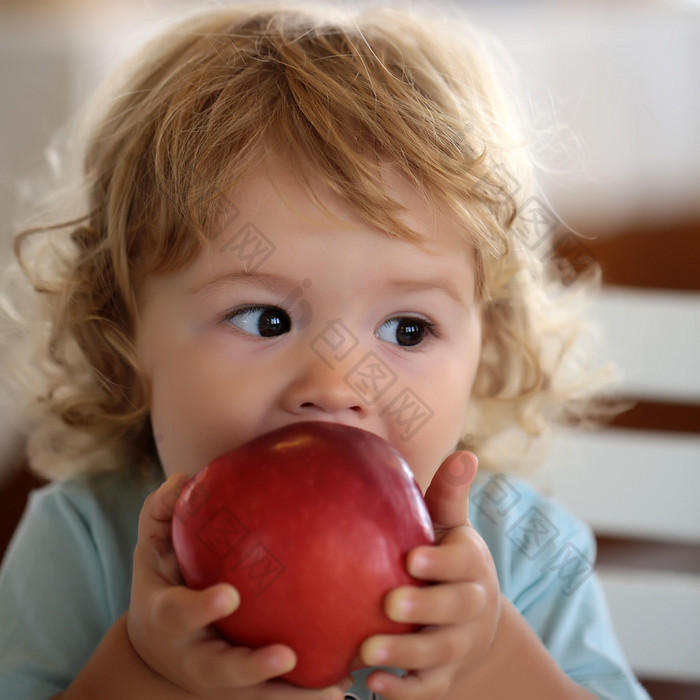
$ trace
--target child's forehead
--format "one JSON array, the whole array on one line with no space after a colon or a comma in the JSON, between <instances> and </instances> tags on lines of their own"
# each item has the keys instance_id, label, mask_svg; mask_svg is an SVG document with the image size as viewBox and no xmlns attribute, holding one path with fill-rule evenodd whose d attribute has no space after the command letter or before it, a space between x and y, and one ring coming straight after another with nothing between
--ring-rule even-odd
<instances>
[{"instance_id":1,"label":"child's forehead","mask_svg":"<svg viewBox=\"0 0 700 700\"><path fill-rule=\"evenodd\" d=\"M459 246L466 252L472 252L475 243L458 220L456 214L420 189L399 168L388 163L383 164L379 179L374 185L381 190L388 207L414 236L410 238L398 231L378 231L360 208L346 198L330 183L312 168L300 169L280 158L269 156L258 167L230 188L221 199L220 221L231 223L233 217L238 225L250 224L255 227L266 220L274 209L287 209L291 215L308 224L309 229L320 226L327 227L330 221L341 230L365 232L371 229L380 235L413 245L429 253L436 243L449 241Z\"/></svg>"},{"instance_id":2,"label":"child's forehead","mask_svg":"<svg viewBox=\"0 0 700 700\"><path fill-rule=\"evenodd\" d=\"M477 272L474 252L458 226L420 194L398 171L388 169L385 184L387 191L404 209L400 217L416 234L414 241L377 230L328 185L309 176L307 182L285 163L272 167L261 167L229 190L223 199L222 228L184 274L187 288L217 290L229 285L245 285L275 290L284 297L300 285L313 287L313 294L321 293L329 300L353 290L366 295L371 288L384 300L397 297L434 295L441 290L465 308L473 302L477 289Z\"/></svg>"}]
</instances>

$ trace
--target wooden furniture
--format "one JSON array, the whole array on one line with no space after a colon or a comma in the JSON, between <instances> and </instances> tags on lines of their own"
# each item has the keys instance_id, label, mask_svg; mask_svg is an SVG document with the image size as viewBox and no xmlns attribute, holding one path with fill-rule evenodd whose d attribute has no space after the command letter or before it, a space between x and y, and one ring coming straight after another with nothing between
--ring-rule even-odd
<instances>
[{"instance_id":1,"label":"wooden furniture","mask_svg":"<svg viewBox=\"0 0 700 700\"><path fill-rule=\"evenodd\" d=\"M590 313L602 323L611 354L623 371L621 395L637 404L602 431L564 436L551 456L552 469L540 483L595 528L600 550L596 565L605 589L619 638L634 668L655 698L700 698L700 452L700 226L672 226L656 230L633 230L619 236L583 243L602 267L607 284Z\"/></svg>"}]
</instances>

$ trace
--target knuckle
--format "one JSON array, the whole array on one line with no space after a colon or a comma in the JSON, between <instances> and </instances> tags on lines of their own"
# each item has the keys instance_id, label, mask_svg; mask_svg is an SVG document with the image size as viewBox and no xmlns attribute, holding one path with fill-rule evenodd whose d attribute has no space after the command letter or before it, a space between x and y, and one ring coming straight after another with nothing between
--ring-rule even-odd
<instances>
[{"instance_id":1,"label":"knuckle","mask_svg":"<svg viewBox=\"0 0 700 700\"><path fill-rule=\"evenodd\" d=\"M152 519L157 506L157 492L152 492L145 498L139 514L138 525L138 533L139 537L143 537L146 530L149 526L149 524Z\"/></svg>"},{"instance_id":2,"label":"knuckle","mask_svg":"<svg viewBox=\"0 0 700 700\"><path fill-rule=\"evenodd\" d=\"M141 515L146 515L150 513L153 509L158 497L158 489L148 494L144 500L141 510Z\"/></svg>"},{"instance_id":3,"label":"knuckle","mask_svg":"<svg viewBox=\"0 0 700 700\"><path fill-rule=\"evenodd\" d=\"M408 669L417 668L423 663L429 651L429 645L427 640L422 637L424 636L419 634L413 636L410 640L406 639L392 646L391 653L387 665Z\"/></svg>"},{"instance_id":4,"label":"knuckle","mask_svg":"<svg viewBox=\"0 0 700 700\"><path fill-rule=\"evenodd\" d=\"M435 645L436 659L435 665L445 665L464 655L465 651L464 646L464 642L459 635L455 634L451 631L446 631L440 636L439 643Z\"/></svg>"},{"instance_id":5,"label":"knuckle","mask_svg":"<svg viewBox=\"0 0 700 700\"><path fill-rule=\"evenodd\" d=\"M155 625L167 632L174 633L178 631L182 626L182 610L177 597L176 590L171 588L158 595L155 600L152 609L152 619Z\"/></svg>"},{"instance_id":6,"label":"knuckle","mask_svg":"<svg viewBox=\"0 0 700 700\"><path fill-rule=\"evenodd\" d=\"M454 638L450 635L444 635L440 643L437 647L437 651L439 652L439 657L443 662L452 660L457 655L458 651Z\"/></svg>"},{"instance_id":7,"label":"knuckle","mask_svg":"<svg viewBox=\"0 0 700 700\"><path fill-rule=\"evenodd\" d=\"M217 689L217 685L215 681L216 675L215 665L208 654L185 654L183 661L183 671L190 684L197 689L198 693L208 694Z\"/></svg>"},{"instance_id":8,"label":"knuckle","mask_svg":"<svg viewBox=\"0 0 700 700\"><path fill-rule=\"evenodd\" d=\"M487 595L483 586L475 583L470 583L459 588L459 606L463 619L469 619L479 614L484 609L487 599Z\"/></svg>"},{"instance_id":9,"label":"knuckle","mask_svg":"<svg viewBox=\"0 0 700 700\"><path fill-rule=\"evenodd\" d=\"M474 531L461 545L462 549L460 556L462 560L470 578L477 576L482 576L487 571L491 569L493 565L492 555L485 541Z\"/></svg>"},{"instance_id":10,"label":"knuckle","mask_svg":"<svg viewBox=\"0 0 700 700\"><path fill-rule=\"evenodd\" d=\"M173 517L179 493L175 489L171 488L162 494L160 505L164 516L171 518Z\"/></svg>"},{"instance_id":11,"label":"knuckle","mask_svg":"<svg viewBox=\"0 0 700 700\"><path fill-rule=\"evenodd\" d=\"M439 674L434 674L428 690L427 697L445 697L450 690L451 684L450 679L446 673L441 673Z\"/></svg>"},{"instance_id":12,"label":"knuckle","mask_svg":"<svg viewBox=\"0 0 700 700\"><path fill-rule=\"evenodd\" d=\"M474 539L475 543L475 548L478 553L480 557L480 563L485 566L489 565L492 560L491 554L487 544L480 536L476 535Z\"/></svg>"},{"instance_id":13,"label":"knuckle","mask_svg":"<svg viewBox=\"0 0 700 700\"><path fill-rule=\"evenodd\" d=\"M444 698L451 689L452 685L452 677L447 668L442 667L409 675L408 679L403 682L400 688L401 693L398 697L402 700L423 700L426 698Z\"/></svg>"},{"instance_id":14,"label":"knuckle","mask_svg":"<svg viewBox=\"0 0 700 700\"><path fill-rule=\"evenodd\" d=\"M409 688L404 688L401 696L402 700L421 700L421 698L430 697L435 697L432 695L426 695L426 688L424 683L415 683L408 687Z\"/></svg>"},{"instance_id":15,"label":"knuckle","mask_svg":"<svg viewBox=\"0 0 700 700\"><path fill-rule=\"evenodd\" d=\"M451 689L452 684L446 679L443 682L439 683L434 696L439 697L447 696Z\"/></svg>"},{"instance_id":16,"label":"knuckle","mask_svg":"<svg viewBox=\"0 0 700 700\"><path fill-rule=\"evenodd\" d=\"M455 527L449 532L447 538L446 536L447 543L462 547L469 544L472 541L474 533L474 529L467 525L461 525Z\"/></svg>"},{"instance_id":17,"label":"knuckle","mask_svg":"<svg viewBox=\"0 0 700 700\"><path fill-rule=\"evenodd\" d=\"M232 686L239 688L243 688L257 685L263 683L271 677L269 670L266 666L263 656L258 652L242 648L236 648L233 656L229 656L226 665L226 673L227 683Z\"/></svg>"}]
</instances>

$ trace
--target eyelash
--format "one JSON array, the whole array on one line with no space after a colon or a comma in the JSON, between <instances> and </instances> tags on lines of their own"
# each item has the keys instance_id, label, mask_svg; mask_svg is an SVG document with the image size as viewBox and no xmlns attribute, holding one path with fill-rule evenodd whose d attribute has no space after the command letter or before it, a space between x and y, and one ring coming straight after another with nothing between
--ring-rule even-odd
<instances>
[{"instance_id":1,"label":"eyelash","mask_svg":"<svg viewBox=\"0 0 700 700\"><path fill-rule=\"evenodd\" d=\"M417 350L430 339L439 337L434 324L430 321L424 318L412 316L396 316L386 320L381 326L379 330L390 327L394 323L417 326L420 330L419 340L412 344L403 345L397 342L391 343L408 350Z\"/></svg>"},{"instance_id":2,"label":"eyelash","mask_svg":"<svg viewBox=\"0 0 700 700\"><path fill-rule=\"evenodd\" d=\"M292 321L289 314L283 309L274 305L251 305L237 308L230 311L223 317L223 321L232 325L242 332L253 336L266 337L278 337L291 331ZM379 339L407 350L416 350L428 340L440 337L435 326L432 322L424 318L409 315L391 317L381 324L376 334ZM241 318L247 314L253 314L257 312L272 312L283 319L267 328L274 330L281 330L281 332L271 332L265 335L260 326L260 319L256 328L257 332L234 323L234 319ZM419 337L415 343L403 344L382 338L381 333L382 329L390 328L395 323L406 326L413 325L419 329Z\"/></svg>"},{"instance_id":3,"label":"eyelash","mask_svg":"<svg viewBox=\"0 0 700 700\"><path fill-rule=\"evenodd\" d=\"M271 333L267 335L261 332L259 333L260 337L277 337L286 333L291 329L291 320L289 314L282 308L272 305L252 305L236 308L224 315L223 321L229 323L242 332L251 335L256 335L256 334L237 325L233 320L242 317L246 314L269 311L276 312L278 316L284 317L281 324L279 324L279 328L283 329L281 333L277 334ZM257 330L260 331L259 323Z\"/></svg>"}]
</instances>

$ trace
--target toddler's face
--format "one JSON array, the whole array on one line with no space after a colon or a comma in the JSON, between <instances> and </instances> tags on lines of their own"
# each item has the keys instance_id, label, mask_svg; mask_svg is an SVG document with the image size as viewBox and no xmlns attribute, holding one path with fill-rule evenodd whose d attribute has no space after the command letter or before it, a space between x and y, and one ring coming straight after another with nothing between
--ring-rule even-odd
<instances>
[{"instance_id":1,"label":"toddler's face","mask_svg":"<svg viewBox=\"0 0 700 700\"><path fill-rule=\"evenodd\" d=\"M262 171L229 193L230 205L210 247L179 273L148 278L140 293L141 312L137 339L139 352L152 383L151 417L164 472L196 473L214 457L276 427L303 420L331 421L361 427L390 441L404 456L424 491L440 463L457 444L482 347L480 308L474 297L475 279L473 256L452 222L428 207L411 186L397 176L387 175L387 188L405 206L404 221L424 238L423 246L393 238L371 228L320 183L315 193L332 214L321 211L290 172L277 167L270 178Z\"/></svg>"}]
</instances>

